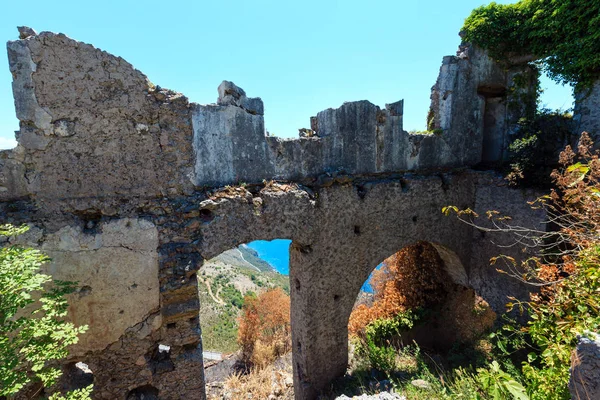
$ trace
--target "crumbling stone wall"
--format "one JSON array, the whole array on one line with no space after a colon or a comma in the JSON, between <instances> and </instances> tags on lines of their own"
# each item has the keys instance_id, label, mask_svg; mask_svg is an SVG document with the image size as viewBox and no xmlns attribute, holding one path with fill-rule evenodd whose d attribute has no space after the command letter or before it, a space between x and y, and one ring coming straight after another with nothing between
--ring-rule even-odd
<instances>
[{"instance_id":1,"label":"crumbling stone wall","mask_svg":"<svg viewBox=\"0 0 600 400\"><path fill-rule=\"evenodd\" d=\"M493 164L508 159L508 148L518 120L536 107L536 89L537 71L529 66L522 60L509 61L498 63L491 59L484 50L472 45L462 45L456 55L444 57L438 78L431 91L431 106L428 117L428 129L442 132L443 137L451 138L454 149L460 149L458 158L463 165L475 165L482 161L488 164Z\"/></svg>"},{"instance_id":2,"label":"crumbling stone wall","mask_svg":"<svg viewBox=\"0 0 600 400\"><path fill-rule=\"evenodd\" d=\"M219 88L219 98L216 105L195 105L192 109L192 124L194 128L194 148L196 152L195 179L194 183L199 186L211 186L230 183L249 182L258 182L265 177L288 180L297 180L325 173L342 172L348 174L382 173L395 171L458 166L464 165L463 149L450 137L431 135L411 135L402 129L403 101L387 104L384 110L367 101L362 101L346 103L337 109L326 109L312 118L311 136L297 139L287 139L265 136L262 100L258 98L248 99L244 91L230 82L223 82ZM254 106L240 105L241 101L252 102ZM471 159L476 160L477 156L472 154Z\"/></svg>"},{"instance_id":3,"label":"crumbling stone wall","mask_svg":"<svg viewBox=\"0 0 600 400\"><path fill-rule=\"evenodd\" d=\"M43 32L39 35L7 43L17 117L20 121L20 129L17 134L19 146L6 157L22 174L9 181L16 192L6 190L2 193L6 199L29 194L42 198L80 198L124 194L128 196L156 196L181 193L192 188L192 182L185 176L191 172L193 163L192 131L189 115L189 103L183 95L155 87L126 61L83 43L77 42L63 35Z\"/></svg>"},{"instance_id":4,"label":"crumbling stone wall","mask_svg":"<svg viewBox=\"0 0 600 400\"><path fill-rule=\"evenodd\" d=\"M523 218L523 224L539 221L540 215L526 212L518 191L499 185L496 177L468 170L482 159L484 101L476 88L498 69L491 60L453 59L445 63L433 96L440 130L428 135L411 135L402 130L402 101L390 104L382 109L366 101L349 103L318 113L303 138L288 140L265 136L262 102L228 81L220 85L217 105L192 104L182 95L153 85L126 61L61 34L26 32L21 39L8 44L16 109L20 124L17 149L0 152L0 220L33 226L28 235L20 240L48 251L56 260L47 268L54 276L79 281L82 289L70 298L72 316L77 323L90 325L90 332L72 352L68 362L84 361L94 373L95 399L122 399L142 393L157 393L161 399L204 398L202 351L196 275L204 260L251 240L292 239L290 269L295 392L298 399L313 399L336 377L344 373L347 362L347 321L360 287L374 267L401 248L419 240L427 240L452 255L452 262L463 264L468 285L486 293L494 307L502 307L503 283L496 283L496 275L483 276L485 252L478 241L474 247L471 227L441 216L442 206L483 207L488 196L494 196L494 205ZM219 185L247 182L247 188L213 189ZM296 181L290 184L254 184L272 179Z\"/></svg>"},{"instance_id":5,"label":"crumbling stone wall","mask_svg":"<svg viewBox=\"0 0 600 400\"><path fill-rule=\"evenodd\" d=\"M600 397L600 334L592 332L587 332L580 337L576 348L573 352L571 358L571 373L569 383L569 390L573 400L594 399Z\"/></svg>"},{"instance_id":6,"label":"crumbling stone wall","mask_svg":"<svg viewBox=\"0 0 600 400\"><path fill-rule=\"evenodd\" d=\"M575 92L575 105L574 110L575 134L577 135L586 130L594 140L596 149L600 147L600 79L589 87L578 88Z\"/></svg>"},{"instance_id":7,"label":"crumbling stone wall","mask_svg":"<svg viewBox=\"0 0 600 400\"><path fill-rule=\"evenodd\" d=\"M65 225L55 232L45 232L33 224L25 235L11 239L21 244L38 247L51 257L52 261L45 267L47 273L60 280L67 281L77 281L80 288L70 305L70 317L76 325L89 324L90 329L71 350L74 356L90 350L100 350L117 341L123 332L130 327L132 321L140 321L159 311L158 256L158 233L154 223L144 219L123 218L99 223L88 223L84 226ZM127 298L127 303L122 302L122 298ZM155 321L160 327L160 320ZM94 321L104 322L99 324Z\"/></svg>"}]
</instances>

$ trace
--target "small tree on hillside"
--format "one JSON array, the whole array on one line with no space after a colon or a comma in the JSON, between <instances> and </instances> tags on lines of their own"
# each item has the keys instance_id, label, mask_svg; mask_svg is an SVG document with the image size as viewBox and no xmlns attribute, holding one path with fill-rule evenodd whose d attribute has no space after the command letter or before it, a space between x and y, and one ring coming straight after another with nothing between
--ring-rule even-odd
<instances>
[{"instance_id":1,"label":"small tree on hillside","mask_svg":"<svg viewBox=\"0 0 600 400\"><path fill-rule=\"evenodd\" d=\"M281 288L275 288L267 291L257 296L246 296L241 316L239 322L238 339L242 352L242 361L248 365L261 368L274 361L277 357L286 353L291 349L290 308L290 299Z\"/></svg>"}]
</instances>

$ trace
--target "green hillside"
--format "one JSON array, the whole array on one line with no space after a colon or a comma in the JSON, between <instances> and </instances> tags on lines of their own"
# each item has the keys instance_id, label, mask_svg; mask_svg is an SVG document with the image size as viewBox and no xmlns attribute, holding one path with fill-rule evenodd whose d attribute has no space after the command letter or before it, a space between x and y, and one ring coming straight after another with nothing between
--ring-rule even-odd
<instances>
[{"instance_id":1,"label":"green hillside","mask_svg":"<svg viewBox=\"0 0 600 400\"><path fill-rule=\"evenodd\" d=\"M257 252L245 245L241 245L205 262L198 274L198 286L200 302L200 317L204 350L226 353L235 352L238 348L236 340L237 336L237 319L243 304L243 299L246 294L259 293L270 288L280 287L289 294L289 277L278 273L270 264L259 258Z\"/></svg>"}]
</instances>

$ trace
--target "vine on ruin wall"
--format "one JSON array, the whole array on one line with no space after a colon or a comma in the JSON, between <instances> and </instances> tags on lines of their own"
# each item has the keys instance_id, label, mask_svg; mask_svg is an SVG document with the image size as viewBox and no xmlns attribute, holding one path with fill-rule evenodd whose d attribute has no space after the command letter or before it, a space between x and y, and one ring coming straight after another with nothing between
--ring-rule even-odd
<instances>
[{"instance_id":1,"label":"vine on ruin wall","mask_svg":"<svg viewBox=\"0 0 600 400\"><path fill-rule=\"evenodd\" d=\"M600 2L593 0L522 0L513 4L498 4L494 2L475 9L465 21L463 28L464 40L486 49L493 58L504 60L514 57L530 55L535 55L545 72L556 82L573 85L589 85L600 76Z\"/></svg>"},{"instance_id":2,"label":"vine on ruin wall","mask_svg":"<svg viewBox=\"0 0 600 400\"><path fill-rule=\"evenodd\" d=\"M568 387L571 355L579 340L578 335L584 335L588 332L597 332L600 328L600 202L600 164L599 153L593 151L593 143L588 134L583 132L576 153L568 146L560 155L560 167L551 174L556 187L549 195L541 197L531 204L543 208L547 213L549 219L559 230L550 232L528 230L510 225L511 220L495 211L488 211L487 215L493 226L492 231L514 234L520 248L535 243L540 253L519 263L511 257L501 256L493 259L493 264L505 261L510 275L538 287L539 291L532 293L529 301L520 301L514 298L507 306L509 310L517 309L528 314L530 319L524 327L511 321L494 333L495 345L501 352L499 358L504 367L512 363L521 369L513 369L512 373L525 383L529 398L533 400L551 399L562 400L571 398ZM445 207L444 213L456 212L460 220L482 229L490 229L473 223L476 214L471 210L459 210L455 207Z\"/></svg>"}]
</instances>

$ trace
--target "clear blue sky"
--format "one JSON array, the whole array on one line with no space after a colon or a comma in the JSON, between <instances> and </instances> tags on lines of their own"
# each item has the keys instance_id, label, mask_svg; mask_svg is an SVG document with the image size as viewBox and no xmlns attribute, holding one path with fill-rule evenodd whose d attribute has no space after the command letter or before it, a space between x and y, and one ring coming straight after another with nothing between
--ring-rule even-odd
<instances>
[{"instance_id":1,"label":"clear blue sky","mask_svg":"<svg viewBox=\"0 0 600 400\"><path fill-rule=\"evenodd\" d=\"M473 8L485 3L481 0L365 1L265 1L259 0L199 1L44 1L4 1L0 7L0 39L4 42L18 38L17 25L31 26L38 31L60 32L124 58L147 75L154 84L182 92L196 103L216 102L216 88L222 80L231 80L246 90L248 95L262 97L265 104L265 121L267 129L277 136L296 137L298 128L309 126L309 117L326 108L340 106L343 102L366 99L379 106L405 98L404 129L424 129L431 87L435 81L443 55L454 54L460 41L457 34L465 18ZM12 147L14 132L18 127L11 92L11 76L5 50L0 55L0 148ZM547 92L543 100L552 108L571 106L570 88L557 87Z\"/></svg>"}]
</instances>

